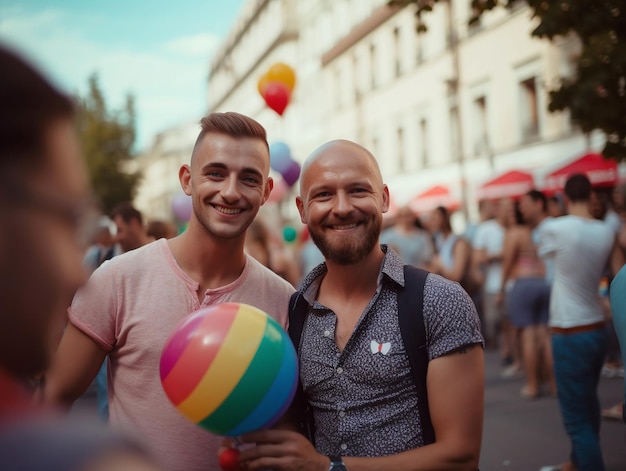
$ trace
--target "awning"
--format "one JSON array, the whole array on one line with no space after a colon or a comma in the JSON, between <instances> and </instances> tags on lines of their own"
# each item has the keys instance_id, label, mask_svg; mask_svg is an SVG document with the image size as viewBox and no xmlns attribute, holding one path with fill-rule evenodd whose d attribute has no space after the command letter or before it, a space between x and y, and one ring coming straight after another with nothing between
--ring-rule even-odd
<instances>
[{"instance_id":1,"label":"awning","mask_svg":"<svg viewBox=\"0 0 626 471\"><path fill-rule=\"evenodd\" d=\"M451 212L460 209L460 201L451 194L448 187L440 185L436 185L425 191L417 195L409 202L409 206L414 213L419 214L431 211L437 207L442 206L446 208Z\"/></svg>"},{"instance_id":2,"label":"awning","mask_svg":"<svg viewBox=\"0 0 626 471\"><path fill-rule=\"evenodd\" d=\"M534 178L532 174L517 170L511 170L485 183L477 190L477 196L479 200L484 200L506 198L518 199L530 190L534 188Z\"/></svg>"},{"instance_id":3,"label":"awning","mask_svg":"<svg viewBox=\"0 0 626 471\"><path fill-rule=\"evenodd\" d=\"M617 162L606 159L600 154L589 153L580 157L547 175L544 182L544 191L548 193L555 193L563 190L566 181L568 177L574 174L581 173L586 174L590 181L594 187L608 187L615 186L618 182Z\"/></svg>"}]
</instances>

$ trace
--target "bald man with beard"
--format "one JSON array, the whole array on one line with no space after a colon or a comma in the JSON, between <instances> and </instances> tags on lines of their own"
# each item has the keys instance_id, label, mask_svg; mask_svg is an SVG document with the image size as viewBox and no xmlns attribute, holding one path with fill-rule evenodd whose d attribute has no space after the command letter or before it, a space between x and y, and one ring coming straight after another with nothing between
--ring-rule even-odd
<instances>
[{"instance_id":1,"label":"bald man with beard","mask_svg":"<svg viewBox=\"0 0 626 471\"><path fill-rule=\"evenodd\" d=\"M427 274L423 297L423 313L428 350L427 397L435 442L426 444L417 405L422 400L412 380L407 353L403 345L398 319L398 292L405 289L404 266L399 256L388 246L379 244L383 213L389 209L389 194L374 156L358 144L342 139L322 145L304 162L297 205L302 222L306 224L313 240L326 260L310 272L300 287L300 294L306 301L308 308L299 345L300 377L305 397L312 412L315 430L311 438L315 446L301 434L287 427L251 433L241 439L246 443L257 443L252 447L242 449L241 458L247 469L304 470L308 471L393 469L398 471L443 469L450 470L469 470L478 468L482 431L484 386L483 341L475 308L469 296L459 285L434 274Z\"/></svg>"}]
</instances>

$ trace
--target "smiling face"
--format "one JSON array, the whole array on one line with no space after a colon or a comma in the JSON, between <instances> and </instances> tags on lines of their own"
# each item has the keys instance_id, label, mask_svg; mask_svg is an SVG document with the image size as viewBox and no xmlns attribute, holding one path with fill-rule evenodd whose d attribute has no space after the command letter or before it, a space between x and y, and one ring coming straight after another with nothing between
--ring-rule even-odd
<instances>
[{"instance_id":1,"label":"smiling face","mask_svg":"<svg viewBox=\"0 0 626 471\"><path fill-rule=\"evenodd\" d=\"M329 262L341 265L348 265L360 262L377 247L382 225L382 214L388 210L389 195L373 156L362 147L348 141L334 141L321 147L309 158L305 164L301 180L301 194L296 201L302 222L307 225L312 239Z\"/></svg>"},{"instance_id":2,"label":"smiling face","mask_svg":"<svg viewBox=\"0 0 626 471\"><path fill-rule=\"evenodd\" d=\"M195 147L190 165L184 165L180 171L180 179L183 190L192 197L193 213L190 225L198 223L209 236L218 239L239 239L243 242L246 230L254 219L261 205L265 203L271 191L273 181L269 177L269 153L266 143L261 139L250 137L234 137L224 134L211 132L204 136Z\"/></svg>"}]
</instances>

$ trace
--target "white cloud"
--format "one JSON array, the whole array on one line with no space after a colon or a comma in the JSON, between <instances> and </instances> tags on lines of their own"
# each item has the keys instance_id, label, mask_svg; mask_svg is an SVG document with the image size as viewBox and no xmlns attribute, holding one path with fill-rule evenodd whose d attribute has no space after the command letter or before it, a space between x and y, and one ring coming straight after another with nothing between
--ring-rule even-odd
<instances>
[{"instance_id":1,"label":"white cloud","mask_svg":"<svg viewBox=\"0 0 626 471\"><path fill-rule=\"evenodd\" d=\"M153 135L167 127L192 119L198 119L206 109L206 90L210 53L218 43L218 38L209 34L200 34L173 39L149 49L136 50L94 42L88 38L78 28L82 25L73 18L71 22L66 21L68 15L59 10L47 10L34 13L21 10L4 11L0 27L0 37L15 45L32 59L57 83L69 92L84 93L87 87L87 78L96 72L110 108L120 108L129 92L136 97L138 136L138 148L148 146Z\"/></svg>"}]
</instances>

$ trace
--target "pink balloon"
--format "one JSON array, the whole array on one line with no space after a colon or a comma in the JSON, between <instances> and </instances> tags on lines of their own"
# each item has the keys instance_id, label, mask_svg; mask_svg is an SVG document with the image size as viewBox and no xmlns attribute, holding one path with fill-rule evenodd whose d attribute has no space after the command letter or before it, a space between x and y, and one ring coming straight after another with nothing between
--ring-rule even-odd
<instances>
[{"instance_id":1,"label":"pink balloon","mask_svg":"<svg viewBox=\"0 0 626 471\"><path fill-rule=\"evenodd\" d=\"M282 177L275 177L274 180L274 185L269 197L268 202L276 203L281 201L286 195L289 189L288 185L286 183Z\"/></svg>"},{"instance_id":2,"label":"pink balloon","mask_svg":"<svg viewBox=\"0 0 626 471\"><path fill-rule=\"evenodd\" d=\"M175 217L178 221L185 222L190 220L193 209L191 197L185 194L181 193L174 196L172 200L172 209Z\"/></svg>"}]
</instances>

